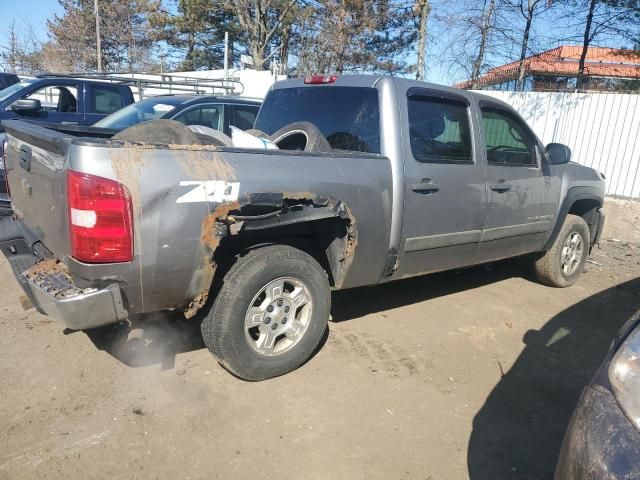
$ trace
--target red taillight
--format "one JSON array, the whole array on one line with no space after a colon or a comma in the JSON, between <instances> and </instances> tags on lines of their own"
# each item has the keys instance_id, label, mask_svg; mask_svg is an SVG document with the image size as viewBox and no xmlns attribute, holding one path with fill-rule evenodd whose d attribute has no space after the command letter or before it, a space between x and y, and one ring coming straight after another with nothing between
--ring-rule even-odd
<instances>
[{"instance_id":1,"label":"red taillight","mask_svg":"<svg viewBox=\"0 0 640 480\"><path fill-rule=\"evenodd\" d=\"M69 219L72 257L87 263L110 263L132 261L133 255L132 207L131 197L126 187L118 182L105 178L84 173L68 170L67 175L67 189L69 209Z\"/></svg>"},{"instance_id":2,"label":"red taillight","mask_svg":"<svg viewBox=\"0 0 640 480\"><path fill-rule=\"evenodd\" d=\"M306 84L324 84L333 83L337 80L338 76L336 75L313 75L305 77L304 82Z\"/></svg>"}]
</instances>

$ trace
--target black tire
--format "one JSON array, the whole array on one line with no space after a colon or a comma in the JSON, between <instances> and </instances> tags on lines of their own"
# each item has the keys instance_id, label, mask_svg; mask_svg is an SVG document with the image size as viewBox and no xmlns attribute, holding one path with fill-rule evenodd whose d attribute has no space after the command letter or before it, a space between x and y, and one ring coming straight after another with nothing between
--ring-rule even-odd
<instances>
[{"instance_id":1,"label":"black tire","mask_svg":"<svg viewBox=\"0 0 640 480\"><path fill-rule=\"evenodd\" d=\"M204 342L223 367L238 377L251 381L259 381L282 375L297 368L310 358L318 346L326 330L330 311L330 291L327 274L313 257L298 249L284 245L276 245L255 249L240 258L224 276L221 287L213 304L201 326ZM312 300L309 317L306 329L298 341L290 349L273 356L267 356L260 353L251 346L245 334L245 317L255 296L270 282L285 277L296 278L305 284Z\"/></svg>"},{"instance_id":2,"label":"black tire","mask_svg":"<svg viewBox=\"0 0 640 480\"><path fill-rule=\"evenodd\" d=\"M196 145L200 144L197 135L182 123L173 120L161 119L147 121L134 125L119 132L112 137L112 139L137 143L189 145Z\"/></svg>"},{"instance_id":3,"label":"black tire","mask_svg":"<svg viewBox=\"0 0 640 480\"><path fill-rule=\"evenodd\" d=\"M582 273L589 253L590 239L590 233L589 228L586 222L582 217L569 214L566 218L563 224L562 228L550 249L541 257L536 260L534 264L534 270L539 281L544 284L555 287L567 287L575 283ZM582 247L581 257L570 274L566 274L563 270L562 265L562 252L566 241L576 233L581 237Z\"/></svg>"},{"instance_id":4,"label":"black tire","mask_svg":"<svg viewBox=\"0 0 640 480\"><path fill-rule=\"evenodd\" d=\"M302 121L292 123L276 131L276 132L268 138L281 149L286 150L301 150L307 152L330 152L332 149L329 143L323 134L316 126L309 122Z\"/></svg>"},{"instance_id":5,"label":"black tire","mask_svg":"<svg viewBox=\"0 0 640 480\"><path fill-rule=\"evenodd\" d=\"M251 129L246 130L245 132L259 138L268 139L269 139L269 135L262 131L258 129L251 128Z\"/></svg>"}]
</instances>

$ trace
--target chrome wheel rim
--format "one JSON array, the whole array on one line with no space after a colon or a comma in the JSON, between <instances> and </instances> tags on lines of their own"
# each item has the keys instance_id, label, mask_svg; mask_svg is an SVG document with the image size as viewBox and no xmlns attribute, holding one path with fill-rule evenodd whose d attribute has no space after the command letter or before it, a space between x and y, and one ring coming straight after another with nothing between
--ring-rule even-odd
<instances>
[{"instance_id":1,"label":"chrome wheel rim","mask_svg":"<svg viewBox=\"0 0 640 480\"><path fill-rule=\"evenodd\" d=\"M268 356L274 356L282 354L294 347L303 337L309 326L313 304L309 290L303 282L291 277L282 277L269 282L261 288L253 298L246 313L244 328L246 340L252 349L261 355Z\"/></svg>"},{"instance_id":2,"label":"chrome wheel rim","mask_svg":"<svg viewBox=\"0 0 640 480\"><path fill-rule=\"evenodd\" d=\"M561 251L561 255L560 259L562 272L567 276L571 275L576 271L580 264L584 253L584 242L582 236L577 232L572 232L567 238L564 243Z\"/></svg>"}]
</instances>

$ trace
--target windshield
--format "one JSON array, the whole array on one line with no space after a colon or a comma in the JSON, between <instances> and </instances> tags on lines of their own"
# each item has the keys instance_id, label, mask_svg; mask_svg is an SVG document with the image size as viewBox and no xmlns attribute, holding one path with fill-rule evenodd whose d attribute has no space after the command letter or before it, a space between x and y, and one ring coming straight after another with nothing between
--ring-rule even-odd
<instances>
[{"instance_id":1,"label":"windshield","mask_svg":"<svg viewBox=\"0 0 640 480\"><path fill-rule=\"evenodd\" d=\"M380 153L380 135L378 97L376 89L359 87L321 86L317 87L305 87L276 89L270 92L259 112L254 128L271 135L277 130L293 122L306 121L313 123L324 135L332 148L345 150L375 153Z\"/></svg>"},{"instance_id":2,"label":"windshield","mask_svg":"<svg viewBox=\"0 0 640 480\"><path fill-rule=\"evenodd\" d=\"M23 88L33 83L36 80L25 80L27 81L22 81L4 89L0 91L0 101L3 101L10 97Z\"/></svg>"},{"instance_id":3,"label":"windshield","mask_svg":"<svg viewBox=\"0 0 640 480\"><path fill-rule=\"evenodd\" d=\"M178 105L182 104L185 100L174 97L156 97L143 100L137 103L132 104L115 112L94 124L95 127L106 128L120 130L124 129L141 122L149 120L162 118L169 113L175 110Z\"/></svg>"}]
</instances>

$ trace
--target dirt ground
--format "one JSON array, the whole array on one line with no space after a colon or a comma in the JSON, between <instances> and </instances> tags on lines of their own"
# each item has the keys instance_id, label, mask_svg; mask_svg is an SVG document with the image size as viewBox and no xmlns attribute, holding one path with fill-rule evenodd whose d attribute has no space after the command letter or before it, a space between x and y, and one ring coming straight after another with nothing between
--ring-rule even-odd
<instances>
[{"instance_id":1,"label":"dirt ground","mask_svg":"<svg viewBox=\"0 0 640 480\"><path fill-rule=\"evenodd\" d=\"M0 479L96 479L276 479L550 479L563 433L581 391L601 361L615 332L640 305L640 246L618 242L603 242L579 283L568 289L551 289L534 282L528 268L513 261L334 294L330 331L319 353L300 369L279 379L251 384L234 378L219 367L198 338L198 325L174 319L160 319L146 335L144 348L130 349L124 342L126 333L123 327L110 327L94 332L65 334L59 325L33 311L23 312L18 298L22 294L3 257L0 268Z\"/></svg>"}]
</instances>

